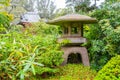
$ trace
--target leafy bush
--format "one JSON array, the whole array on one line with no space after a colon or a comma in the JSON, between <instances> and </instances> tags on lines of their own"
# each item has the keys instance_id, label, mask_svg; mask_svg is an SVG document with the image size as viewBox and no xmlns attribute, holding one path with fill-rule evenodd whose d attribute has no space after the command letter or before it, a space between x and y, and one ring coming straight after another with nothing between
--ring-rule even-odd
<instances>
[{"instance_id":1,"label":"leafy bush","mask_svg":"<svg viewBox=\"0 0 120 80\"><path fill-rule=\"evenodd\" d=\"M0 33L6 30L4 30L5 28L8 29L9 27L11 19L12 21L13 19L13 15L11 14L9 14L3 10L2 9L10 5L10 0L1 0L0 3Z\"/></svg>"},{"instance_id":2,"label":"leafy bush","mask_svg":"<svg viewBox=\"0 0 120 80\"><path fill-rule=\"evenodd\" d=\"M98 73L94 80L120 80L120 55L117 55L119 56L114 57L101 69Z\"/></svg>"},{"instance_id":3,"label":"leafy bush","mask_svg":"<svg viewBox=\"0 0 120 80\"><path fill-rule=\"evenodd\" d=\"M96 71L92 70L88 67L86 67L80 64L68 64L64 66L61 66L60 69L60 73L58 73L47 78L43 79L44 80L93 80L93 79L96 75Z\"/></svg>"},{"instance_id":4,"label":"leafy bush","mask_svg":"<svg viewBox=\"0 0 120 80\"><path fill-rule=\"evenodd\" d=\"M108 3L103 4L101 8L99 9L94 10L90 15L93 17L96 17L98 21L98 24L97 24L90 26L89 30L85 33L87 35L84 35L88 38L89 42L88 46L87 46L89 49L89 53L91 54L89 54L92 67L93 68L97 70L101 69L111 58L112 57L118 54L119 54L120 50L120 45L119 47L120 39L120 16L118 15L120 11L119 9L120 7L120 2L115 2L110 4Z\"/></svg>"},{"instance_id":5,"label":"leafy bush","mask_svg":"<svg viewBox=\"0 0 120 80\"><path fill-rule=\"evenodd\" d=\"M42 22L32 23L32 26L28 26L27 29L24 29L28 31L28 33L32 33L33 35L38 34L42 34L42 36L51 35L58 35L59 29L59 27L57 26L49 25L41 21Z\"/></svg>"},{"instance_id":6,"label":"leafy bush","mask_svg":"<svg viewBox=\"0 0 120 80\"><path fill-rule=\"evenodd\" d=\"M62 44L58 44L56 40L57 40L57 32L56 34L52 34L51 28L55 27L54 26L50 26L42 22L43 23L38 23L40 24L35 27L31 26L26 28L25 31L22 31L18 26L14 26L10 29L8 33L1 35L0 36L1 37L0 42L0 79L7 79L5 80L12 79L19 79L23 80L26 79L26 80L30 79L30 76L42 75L44 73L54 73L58 71L58 68L57 68L62 62L63 61L62 56L63 52L60 51L60 45ZM31 32L33 31L37 32L34 34ZM56 27L54 30L58 31L57 30L57 25ZM43 33L41 32L38 31L43 31ZM47 31L49 32L44 32Z\"/></svg>"},{"instance_id":7,"label":"leafy bush","mask_svg":"<svg viewBox=\"0 0 120 80\"><path fill-rule=\"evenodd\" d=\"M7 30L10 24L10 19L6 16L4 14L0 13L0 33L4 33L6 30L6 28Z\"/></svg>"}]
</instances>

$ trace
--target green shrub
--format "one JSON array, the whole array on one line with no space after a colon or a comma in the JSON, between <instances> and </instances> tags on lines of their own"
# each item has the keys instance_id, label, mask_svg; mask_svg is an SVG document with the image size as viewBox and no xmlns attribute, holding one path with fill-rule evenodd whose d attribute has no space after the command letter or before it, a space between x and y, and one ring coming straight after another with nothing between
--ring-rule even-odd
<instances>
[{"instance_id":1,"label":"green shrub","mask_svg":"<svg viewBox=\"0 0 120 80\"><path fill-rule=\"evenodd\" d=\"M49 25L44 22L40 21L42 22L32 23L32 26L30 26L26 27L27 32L30 33L35 34L33 35L39 34L43 36L46 36L46 34L49 35L58 35L59 29L59 27L57 26Z\"/></svg>"},{"instance_id":2,"label":"green shrub","mask_svg":"<svg viewBox=\"0 0 120 80\"><path fill-rule=\"evenodd\" d=\"M0 13L0 33L5 33L6 31L6 29L8 29L10 24L10 20L7 16L2 13Z\"/></svg>"},{"instance_id":3,"label":"green shrub","mask_svg":"<svg viewBox=\"0 0 120 80\"><path fill-rule=\"evenodd\" d=\"M20 27L16 26L12 27L9 31L8 33L0 35L0 79L11 80L9 79L25 80L23 79L29 80L30 78L28 77L32 76L36 76L37 74L41 75L44 73L54 73L58 72L58 67L62 62L63 61L62 56L63 52L61 51L60 50L60 45L62 44L58 44L56 40L57 40L57 38L56 34L52 34L51 28L55 27L54 26L50 26L42 22L37 25L35 26L37 27L32 26L25 29L27 30L23 31L22 31ZM34 34L31 32L33 31L37 32ZM57 27L53 30L57 31ZM43 33L41 32L42 30L43 32ZM43 26L38 26L41 25ZM46 31L48 32L45 32Z\"/></svg>"},{"instance_id":4,"label":"green shrub","mask_svg":"<svg viewBox=\"0 0 120 80\"><path fill-rule=\"evenodd\" d=\"M104 67L100 70L94 80L120 80L120 55L116 55L118 56L112 58Z\"/></svg>"},{"instance_id":5,"label":"green shrub","mask_svg":"<svg viewBox=\"0 0 120 80\"><path fill-rule=\"evenodd\" d=\"M87 37L89 41L89 42L88 46L86 47L88 47L91 64L91 67L97 70L100 70L111 58L112 57L116 56L114 55L119 55L120 49L120 44L119 46L120 40L120 15L118 15L120 11L120 2L116 2L115 0L108 0L110 1L114 1L114 3L109 3L109 2L105 0L106 3L103 3L100 8L95 10L91 12L91 16L96 18L98 20L98 24L92 25L90 26L88 31L85 32L86 39Z\"/></svg>"},{"instance_id":6,"label":"green shrub","mask_svg":"<svg viewBox=\"0 0 120 80\"><path fill-rule=\"evenodd\" d=\"M62 66L60 68L60 72L56 74L51 76L44 79L42 80L93 80L93 79L96 75L96 71L90 69L90 67L86 67L80 64L66 64L68 65Z\"/></svg>"}]
</instances>

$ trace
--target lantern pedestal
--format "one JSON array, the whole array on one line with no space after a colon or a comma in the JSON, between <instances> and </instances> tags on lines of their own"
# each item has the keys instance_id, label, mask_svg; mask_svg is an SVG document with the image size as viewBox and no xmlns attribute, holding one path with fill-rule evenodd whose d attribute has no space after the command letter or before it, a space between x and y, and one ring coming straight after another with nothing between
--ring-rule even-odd
<instances>
[{"instance_id":1,"label":"lantern pedestal","mask_svg":"<svg viewBox=\"0 0 120 80\"><path fill-rule=\"evenodd\" d=\"M62 64L63 65L67 64L68 60L68 56L72 53L77 54L75 53L79 53L80 54L82 59L82 63L86 66L90 66L88 55L87 49L84 47L63 47L60 49L64 52L63 56L64 60Z\"/></svg>"}]
</instances>

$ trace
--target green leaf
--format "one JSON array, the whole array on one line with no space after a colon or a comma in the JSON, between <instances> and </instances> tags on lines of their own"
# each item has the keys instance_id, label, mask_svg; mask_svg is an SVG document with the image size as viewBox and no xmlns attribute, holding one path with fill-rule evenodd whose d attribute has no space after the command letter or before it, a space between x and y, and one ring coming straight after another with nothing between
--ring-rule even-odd
<instances>
[{"instance_id":1,"label":"green leaf","mask_svg":"<svg viewBox=\"0 0 120 80\"><path fill-rule=\"evenodd\" d=\"M33 74L35 75L36 74L35 69L33 63L31 66Z\"/></svg>"}]
</instances>

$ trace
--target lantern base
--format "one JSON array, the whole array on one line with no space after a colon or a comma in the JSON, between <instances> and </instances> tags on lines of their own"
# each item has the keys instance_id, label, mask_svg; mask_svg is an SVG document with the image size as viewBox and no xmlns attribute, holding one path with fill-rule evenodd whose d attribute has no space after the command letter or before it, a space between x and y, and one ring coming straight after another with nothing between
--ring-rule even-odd
<instances>
[{"instance_id":1,"label":"lantern base","mask_svg":"<svg viewBox=\"0 0 120 80\"><path fill-rule=\"evenodd\" d=\"M64 52L63 56L64 60L62 64L63 65L67 64L68 60L68 56L73 53L75 54L79 53L81 56L82 62L84 66L90 66L88 54L86 47L63 47L60 49Z\"/></svg>"}]
</instances>

